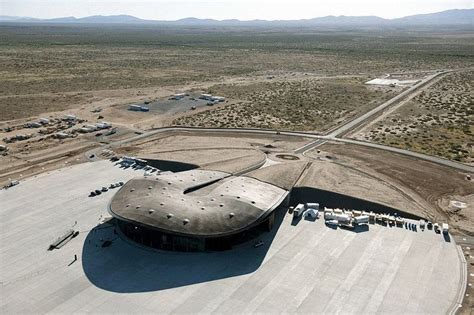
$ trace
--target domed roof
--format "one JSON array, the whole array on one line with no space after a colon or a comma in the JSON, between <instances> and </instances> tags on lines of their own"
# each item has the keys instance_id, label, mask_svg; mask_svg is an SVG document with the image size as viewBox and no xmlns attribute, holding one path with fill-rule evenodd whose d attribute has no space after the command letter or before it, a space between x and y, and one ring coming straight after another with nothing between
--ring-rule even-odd
<instances>
[{"instance_id":1,"label":"domed roof","mask_svg":"<svg viewBox=\"0 0 474 315\"><path fill-rule=\"evenodd\" d=\"M231 235L247 228L257 223L279 205L287 195L289 191L251 177L235 176L222 172L196 169L177 173L161 174L156 176L144 178L135 178L126 183L115 195L109 205L109 211L116 218L143 225L170 233L185 235L206 237Z\"/></svg>"}]
</instances>

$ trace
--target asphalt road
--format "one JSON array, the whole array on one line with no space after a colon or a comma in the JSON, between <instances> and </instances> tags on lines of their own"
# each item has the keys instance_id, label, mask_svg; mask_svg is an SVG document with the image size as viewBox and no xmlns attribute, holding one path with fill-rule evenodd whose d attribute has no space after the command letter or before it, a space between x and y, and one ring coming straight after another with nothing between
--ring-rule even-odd
<instances>
[{"instance_id":1,"label":"asphalt road","mask_svg":"<svg viewBox=\"0 0 474 315\"><path fill-rule=\"evenodd\" d=\"M330 137L336 137L341 136L368 120L378 113L382 111L388 107L398 102L409 95L415 92L424 86L437 77L441 75L450 72L448 71L442 71L429 76L401 93L368 112L352 120L336 129L327 135Z\"/></svg>"}]
</instances>

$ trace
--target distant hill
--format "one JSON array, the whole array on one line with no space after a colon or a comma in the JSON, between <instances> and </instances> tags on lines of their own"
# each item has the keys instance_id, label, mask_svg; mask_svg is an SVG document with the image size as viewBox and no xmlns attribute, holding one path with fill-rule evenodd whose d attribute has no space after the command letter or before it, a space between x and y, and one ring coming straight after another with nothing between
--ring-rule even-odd
<instances>
[{"instance_id":1,"label":"distant hill","mask_svg":"<svg viewBox=\"0 0 474 315\"><path fill-rule=\"evenodd\" d=\"M313 24L336 25L371 25L386 24L389 20L384 19L376 16L327 16L323 17L315 18L308 20L308 23Z\"/></svg>"},{"instance_id":2,"label":"distant hill","mask_svg":"<svg viewBox=\"0 0 474 315\"><path fill-rule=\"evenodd\" d=\"M409 16L392 20L392 23L398 24L411 25L424 25L449 24L453 25L460 24L469 24L474 27L474 9L456 10L451 10L428 14L422 14Z\"/></svg>"},{"instance_id":3,"label":"distant hill","mask_svg":"<svg viewBox=\"0 0 474 315\"><path fill-rule=\"evenodd\" d=\"M209 26L216 25L262 26L266 25L271 26L344 26L348 27L353 26L429 26L452 25L465 25L474 27L474 9L456 9L434 13L414 15L395 19L386 19L375 16L332 16L318 17L310 19L292 20L256 20L244 21L233 19L219 21L214 19L202 19L191 17L173 21L145 20L129 15L118 15L104 16L98 15L80 18L70 17L66 17L50 19L39 19L27 17L0 16L0 22L11 23L39 23L80 24L157 24Z\"/></svg>"}]
</instances>

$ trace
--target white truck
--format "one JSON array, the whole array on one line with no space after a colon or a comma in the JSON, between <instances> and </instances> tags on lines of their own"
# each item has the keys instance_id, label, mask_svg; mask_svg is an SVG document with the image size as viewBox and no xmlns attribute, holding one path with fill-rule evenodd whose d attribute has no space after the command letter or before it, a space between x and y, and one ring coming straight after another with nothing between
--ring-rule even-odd
<instances>
[{"instance_id":1,"label":"white truck","mask_svg":"<svg viewBox=\"0 0 474 315\"><path fill-rule=\"evenodd\" d=\"M447 235L449 232L449 225L447 223L443 223L442 226L442 230L443 234Z\"/></svg>"},{"instance_id":2,"label":"white truck","mask_svg":"<svg viewBox=\"0 0 474 315\"><path fill-rule=\"evenodd\" d=\"M361 215L353 218L353 223L357 225L362 224L369 224L369 216L367 215Z\"/></svg>"},{"instance_id":3,"label":"white truck","mask_svg":"<svg viewBox=\"0 0 474 315\"><path fill-rule=\"evenodd\" d=\"M296 218L300 217L303 213L305 210L305 205L303 204L299 204L294 208L293 213L293 217Z\"/></svg>"}]
</instances>

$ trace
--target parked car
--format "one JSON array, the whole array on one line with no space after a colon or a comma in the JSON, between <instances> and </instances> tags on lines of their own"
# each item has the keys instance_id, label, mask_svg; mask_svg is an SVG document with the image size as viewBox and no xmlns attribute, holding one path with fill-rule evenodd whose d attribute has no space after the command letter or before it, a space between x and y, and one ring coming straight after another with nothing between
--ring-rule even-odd
<instances>
[{"instance_id":1,"label":"parked car","mask_svg":"<svg viewBox=\"0 0 474 315\"><path fill-rule=\"evenodd\" d=\"M101 191L102 189L102 192L107 192L108 190L108 188L106 187L102 187Z\"/></svg>"},{"instance_id":2,"label":"parked car","mask_svg":"<svg viewBox=\"0 0 474 315\"><path fill-rule=\"evenodd\" d=\"M94 191L91 191L89 195L89 197L93 197L97 195L96 194Z\"/></svg>"},{"instance_id":3,"label":"parked car","mask_svg":"<svg viewBox=\"0 0 474 315\"><path fill-rule=\"evenodd\" d=\"M103 193L99 190L95 190L95 194L97 195L101 195L99 194Z\"/></svg>"}]
</instances>

